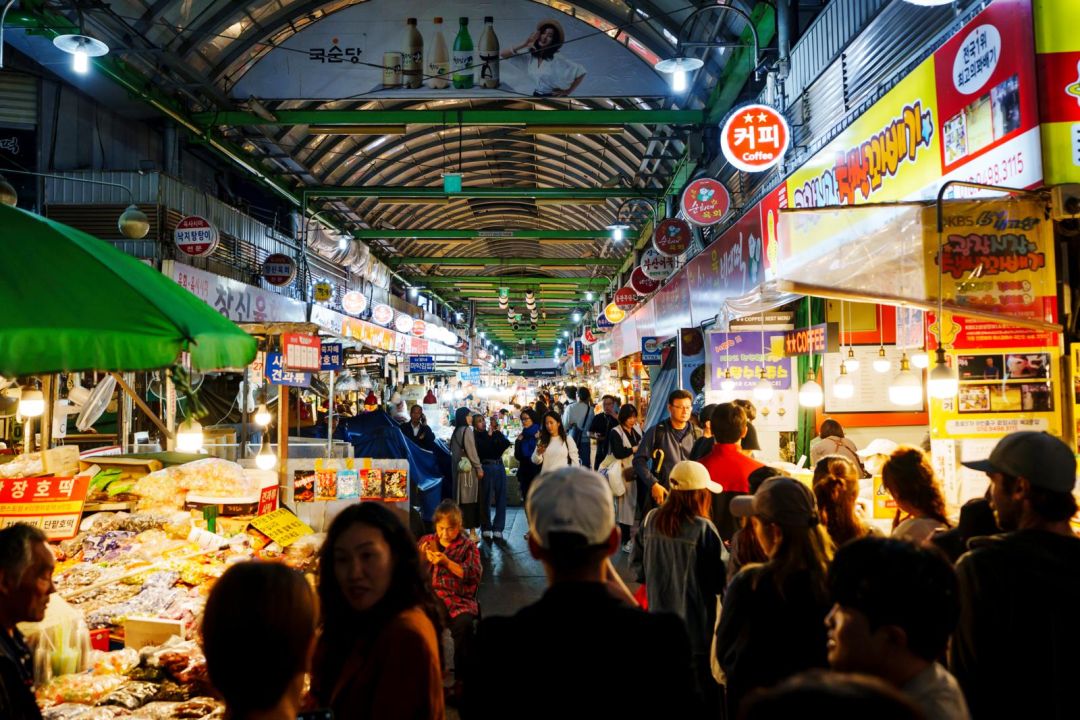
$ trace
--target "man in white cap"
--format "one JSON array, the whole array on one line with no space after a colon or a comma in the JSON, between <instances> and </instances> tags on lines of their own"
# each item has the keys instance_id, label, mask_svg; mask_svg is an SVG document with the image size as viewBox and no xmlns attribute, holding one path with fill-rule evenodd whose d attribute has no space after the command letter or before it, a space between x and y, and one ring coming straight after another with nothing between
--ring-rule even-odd
<instances>
[{"instance_id":1,"label":"man in white cap","mask_svg":"<svg viewBox=\"0 0 1080 720\"><path fill-rule=\"evenodd\" d=\"M967 467L987 473L990 479L990 500L1002 535L971 539L968 551L957 563L961 613L950 651L951 669L964 690L973 718L1019 717L1042 718L1076 717L1075 686L1080 674L1080 616L1080 540L1069 526L1078 509L1073 492L1076 481L1076 460L1072 448L1047 433L1027 431L1013 433L1001 439L987 459L964 463Z\"/></svg>"},{"instance_id":2,"label":"man in white cap","mask_svg":"<svg viewBox=\"0 0 1080 720\"><path fill-rule=\"evenodd\" d=\"M645 613L614 594L608 587L609 557L620 548L620 533L615 523L613 496L605 479L594 471L574 465L542 476L534 482L527 499L530 553L544 565L549 587L541 599L511 617L490 617L480 624L473 651L473 663L466 676L464 718L556 718L561 716L590 717L695 717L700 709L685 623L674 615ZM648 677L649 692L625 685L628 677Z\"/></svg>"}]
</instances>

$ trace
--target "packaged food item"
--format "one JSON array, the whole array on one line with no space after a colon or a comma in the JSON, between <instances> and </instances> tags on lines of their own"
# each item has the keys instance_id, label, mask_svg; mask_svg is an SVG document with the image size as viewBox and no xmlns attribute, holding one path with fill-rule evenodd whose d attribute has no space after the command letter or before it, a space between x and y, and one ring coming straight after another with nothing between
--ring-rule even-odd
<instances>
[{"instance_id":1,"label":"packaged food item","mask_svg":"<svg viewBox=\"0 0 1080 720\"><path fill-rule=\"evenodd\" d=\"M171 680L166 680L161 683L157 692L154 698L155 701L166 701L174 703L188 701L196 694L196 689L191 685L183 685Z\"/></svg>"},{"instance_id":2,"label":"packaged food item","mask_svg":"<svg viewBox=\"0 0 1080 720\"><path fill-rule=\"evenodd\" d=\"M97 653L92 669L94 674L103 675L127 675L139 665L139 652L131 648L109 652Z\"/></svg>"},{"instance_id":3,"label":"packaged food item","mask_svg":"<svg viewBox=\"0 0 1080 720\"><path fill-rule=\"evenodd\" d=\"M80 673L56 677L35 692L40 706L45 707L65 703L76 703L84 705L94 705L101 699L127 682L127 678L115 675L96 675L89 673Z\"/></svg>"},{"instance_id":4,"label":"packaged food item","mask_svg":"<svg viewBox=\"0 0 1080 720\"><path fill-rule=\"evenodd\" d=\"M83 541L83 557L86 562L97 562L115 560L127 552L135 533L127 531L114 530L98 534L90 534Z\"/></svg>"},{"instance_id":5,"label":"packaged food item","mask_svg":"<svg viewBox=\"0 0 1080 720\"><path fill-rule=\"evenodd\" d=\"M220 706L218 702L209 697L199 697L180 704L174 709L172 717L178 720L197 719L201 719L217 710Z\"/></svg>"},{"instance_id":6,"label":"packaged food item","mask_svg":"<svg viewBox=\"0 0 1080 720\"><path fill-rule=\"evenodd\" d=\"M388 501L405 501L408 497L408 490L407 471L402 469L385 470L383 475L384 491L384 498Z\"/></svg>"},{"instance_id":7,"label":"packaged food item","mask_svg":"<svg viewBox=\"0 0 1080 720\"><path fill-rule=\"evenodd\" d=\"M325 539L325 533L316 533L301 537L284 549L284 560L289 566L302 571L309 570L314 570L317 565L319 551Z\"/></svg>"},{"instance_id":8,"label":"packaged food item","mask_svg":"<svg viewBox=\"0 0 1080 720\"><path fill-rule=\"evenodd\" d=\"M131 710L135 710L153 699L159 689L159 685L150 682L136 681L129 681L100 700L98 705L115 705Z\"/></svg>"},{"instance_id":9,"label":"packaged food item","mask_svg":"<svg viewBox=\"0 0 1080 720\"><path fill-rule=\"evenodd\" d=\"M175 709L179 704L179 702L167 701L153 701L141 707L130 716L131 720L171 720L174 716Z\"/></svg>"},{"instance_id":10,"label":"packaged food item","mask_svg":"<svg viewBox=\"0 0 1080 720\"><path fill-rule=\"evenodd\" d=\"M114 706L98 707L69 703L66 703L42 710L43 720L109 720L126 715L127 711L122 708Z\"/></svg>"}]
</instances>

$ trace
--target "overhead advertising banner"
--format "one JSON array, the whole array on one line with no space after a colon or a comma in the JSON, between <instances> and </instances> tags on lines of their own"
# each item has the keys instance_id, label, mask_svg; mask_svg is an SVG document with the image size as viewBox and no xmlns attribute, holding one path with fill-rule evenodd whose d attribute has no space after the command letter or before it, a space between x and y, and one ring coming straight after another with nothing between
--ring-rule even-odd
<instances>
[{"instance_id":1,"label":"overhead advertising banner","mask_svg":"<svg viewBox=\"0 0 1080 720\"><path fill-rule=\"evenodd\" d=\"M370 0L327 15L284 41L261 58L233 87L234 98L343 100L349 98L413 100L563 96L596 97L666 96L669 90L663 78L631 50L588 23L546 5L522 0Z\"/></svg>"},{"instance_id":2,"label":"overhead advertising banner","mask_svg":"<svg viewBox=\"0 0 1080 720\"><path fill-rule=\"evenodd\" d=\"M687 264L686 274L690 289L689 293L693 316L699 323L712 318L722 311L725 299L743 295L755 289L763 279L761 218L759 209L754 207L718 238Z\"/></svg>"},{"instance_id":3,"label":"overhead advertising banner","mask_svg":"<svg viewBox=\"0 0 1080 720\"><path fill-rule=\"evenodd\" d=\"M766 379L770 381L776 391L790 390L792 386L793 368L793 358L784 357L781 351L785 335L784 331L762 331L754 330L727 333L717 332L709 334L709 366L712 370L710 383L713 390L720 390L722 381L729 369L737 392L741 390L751 391L760 379L759 370L764 367ZM762 352L763 342L767 352ZM772 352L775 346L778 352Z\"/></svg>"},{"instance_id":4,"label":"overhead advertising banner","mask_svg":"<svg viewBox=\"0 0 1080 720\"><path fill-rule=\"evenodd\" d=\"M217 310L224 316L235 322L306 322L307 312L305 303L253 286L170 260L163 260L161 272Z\"/></svg>"},{"instance_id":5,"label":"overhead advertising banner","mask_svg":"<svg viewBox=\"0 0 1080 720\"><path fill-rule=\"evenodd\" d=\"M1034 12L1044 170L1046 184L1051 185L1080 182L1080 32L1080 3L1057 0L1034 0Z\"/></svg>"},{"instance_id":6,"label":"overhead advertising banner","mask_svg":"<svg viewBox=\"0 0 1080 720\"><path fill-rule=\"evenodd\" d=\"M934 198L943 181L957 179L1022 188L1035 186L1043 180L1030 0L996 0L914 70L787 180L789 207L806 208ZM956 188L955 197L971 196L977 191Z\"/></svg>"},{"instance_id":7,"label":"overhead advertising banner","mask_svg":"<svg viewBox=\"0 0 1080 720\"><path fill-rule=\"evenodd\" d=\"M686 273L679 273L668 281L666 285L653 297L655 322L655 329L654 334L660 337L671 337L682 327L693 326L691 309L689 286Z\"/></svg>"}]
</instances>

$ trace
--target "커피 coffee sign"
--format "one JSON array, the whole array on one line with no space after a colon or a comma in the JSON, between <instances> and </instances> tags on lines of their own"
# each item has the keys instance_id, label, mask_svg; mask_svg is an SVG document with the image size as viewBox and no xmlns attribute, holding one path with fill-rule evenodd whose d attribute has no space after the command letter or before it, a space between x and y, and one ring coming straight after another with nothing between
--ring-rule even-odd
<instances>
[{"instance_id":1,"label":"\ucee4\ud53c coffee sign","mask_svg":"<svg viewBox=\"0 0 1080 720\"><path fill-rule=\"evenodd\" d=\"M275 253L268 256L264 262L262 270L263 278L272 285L279 286L285 286L291 283L295 277L297 268L294 260L289 256L279 253Z\"/></svg>"},{"instance_id":2,"label":"\ucee4\ud53c coffee sign","mask_svg":"<svg viewBox=\"0 0 1080 720\"><path fill-rule=\"evenodd\" d=\"M733 111L724 124L721 133L721 146L724 157L734 167L745 172L759 172L767 170L780 163L789 147L791 136L790 128L783 114L775 108L759 104L747 104Z\"/></svg>"},{"instance_id":3,"label":"\ucee4\ud53c coffee sign","mask_svg":"<svg viewBox=\"0 0 1080 720\"><path fill-rule=\"evenodd\" d=\"M174 232L174 241L178 249L187 255L194 257L205 257L211 255L219 244L220 238L217 228L205 218L193 215L184 217L178 222Z\"/></svg>"},{"instance_id":4,"label":"\ucee4\ud53c coffee sign","mask_svg":"<svg viewBox=\"0 0 1080 720\"><path fill-rule=\"evenodd\" d=\"M710 226L719 222L727 216L730 208L730 196L725 186L718 181L711 178L700 178L690 183L683 191L680 204L683 215L691 222L700 226Z\"/></svg>"}]
</instances>

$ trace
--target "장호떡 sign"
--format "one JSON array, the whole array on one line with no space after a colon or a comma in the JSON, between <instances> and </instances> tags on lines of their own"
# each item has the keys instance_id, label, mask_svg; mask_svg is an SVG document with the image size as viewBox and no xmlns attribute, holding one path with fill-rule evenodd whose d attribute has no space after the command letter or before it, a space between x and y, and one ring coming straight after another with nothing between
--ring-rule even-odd
<instances>
[{"instance_id":1,"label":"\uc7a5\ud638\ub5a1 sign","mask_svg":"<svg viewBox=\"0 0 1080 720\"><path fill-rule=\"evenodd\" d=\"M49 540L63 540L72 538L77 534L85 500L91 478L84 475L75 477L16 478L0 478L0 529L18 523L27 524L41 529Z\"/></svg>"},{"instance_id":2,"label":"\uc7a5\ud638\ub5a1 sign","mask_svg":"<svg viewBox=\"0 0 1080 720\"><path fill-rule=\"evenodd\" d=\"M179 221L174 231L174 241L177 247L185 254L195 257L205 257L211 255L219 244L220 236L216 227L202 216L186 216Z\"/></svg>"},{"instance_id":3,"label":"\uc7a5\ud638\ub5a1 sign","mask_svg":"<svg viewBox=\"0 0 1080 720\"><path fill-rule=\"evenodd\" d=\"M341 343L325 343L321 345L320 358L320 370L324 371L335 370L340 370L343 366L343 347Z\"/></svg>"}]
</instances>

